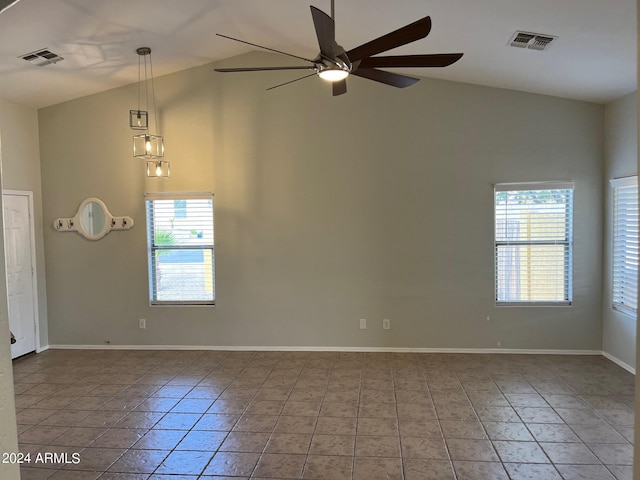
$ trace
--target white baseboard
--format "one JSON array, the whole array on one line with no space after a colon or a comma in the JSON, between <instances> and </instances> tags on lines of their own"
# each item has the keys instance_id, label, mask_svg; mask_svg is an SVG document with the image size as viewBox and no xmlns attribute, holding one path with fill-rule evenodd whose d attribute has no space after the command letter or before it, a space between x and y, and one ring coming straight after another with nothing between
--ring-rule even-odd
<instances>
[{"instance_id":1,"label":"white baseboard","mask_svg":"<svg viewBox=\"0 0 640 480\"><path fill-rule=\"evenodd\" d=\"M602 355L606 358L634 375L636 374L636 369L630 365L614 356L604 351L601 351Z\"/></svg>"},{"instance_id":2,"label":"white baseboard","mask_svg":"<svg viewBox=\"0 0 640 480\"><path fill-rule=\"evenodd\" d=\"M397 347L345 347L299 346L209 346L179 345L115 345L111 344L99 345L53 345L42 346L37 353L43 352L50 349L55 350L174 350L195 351L199 350L212 351L241 351L308 352L345 352L384 353L434 353L457 354L499 354L522 355L572 355L603 356L622 368L635 375L637 369L614 356L606 352L598 350L571 350L549 349L513 349L491 348L419 348Z\"/></svg>"},{"instance_id":3,"label":"white baseboard","mask_svg":"<svg viewBox=\"0 0 640 480\"><path fill-rule=\"evenodd\" d=\"M536 355L603 355L604 352L597 350L567 350L545 349L513 349L491 348L421 348L399 347L338 347L316 346L203 346L181 345L122 345L106 344L104 345L49 345L49 349L75 349L98 350L192 350L247 351L271 351L302 352L306 351L317 352L369 352L392 353L437 353L460 354L501 354Z\"/></svg>"}]
</instances>

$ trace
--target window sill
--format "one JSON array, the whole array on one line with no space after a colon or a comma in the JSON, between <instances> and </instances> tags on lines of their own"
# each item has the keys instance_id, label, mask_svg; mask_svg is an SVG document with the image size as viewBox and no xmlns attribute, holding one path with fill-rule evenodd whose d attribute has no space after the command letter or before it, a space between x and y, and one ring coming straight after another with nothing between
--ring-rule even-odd
<instances>
[{"instance_id":1,"label":"window sill","mask_svg":"<svg viewBox=\"0 0 640 480\"><path fill-rule=\"evenodd\" d=\"M150 302L150 307L215 307L216 303L206 302Z\"/></svg>"},{"instance_id":2,"label":"window sill","mask_svg":"<svg viewBox=\"0 0 640 480\"><path fill-rule=\"evenodd\" d=\"M496 307L568 307L572 306L572 302L570 301L557 302L541 301L536 302L496 302Z\"/></svg>"},{"instance_id":3,"label":"window sill","mask_svg":"<svg viewBox=\"0 0 640 480\"><path fill-rule=\"evenodd\" d=\"M617 306L619 305L614 304L613 306L612 304L612 310L633 320L637 320L637 311L631 311L630 309L623 307Z\"/></svg>"}]
</instances>

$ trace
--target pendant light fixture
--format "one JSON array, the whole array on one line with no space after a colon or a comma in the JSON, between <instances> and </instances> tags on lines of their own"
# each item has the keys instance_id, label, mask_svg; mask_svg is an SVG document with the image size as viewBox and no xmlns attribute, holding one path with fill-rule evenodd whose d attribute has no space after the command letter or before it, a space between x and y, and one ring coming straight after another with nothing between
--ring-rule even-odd
<instances>
[{"instance_id":1,"label":"pendant light fixture","mask_svg":"<svg viewBox=\"0 0 640 480\"><path fill-rule=\"evenodd\" d=\"M146 130L141 134L133 136L133 156L137 158L143 158L147 160L147 177L170 177L170 164L162 159L164 155L164 139L158 132L158 127L152 64L151 57L151 49L147 47L140 47L135 51L139 55L138 70L138 103L137 110L130 110L129 117L130 128L137 130ZM156 133L151 133L149 120L150 116L151 112ZM144 102L144 111L140 106Z\"/></svg>"},{"instance_id":2,"label":"pendant light fixture","mask_svg":"<svg viewBox=\"0 0 640 480\"><path fill-rule=\"evenodd\" d=\"M166 178L170 177L170 163L162 160L148 160L147 163L147 177L157 177L155 178L164 177Z\"/></svg>"}]
</instances>

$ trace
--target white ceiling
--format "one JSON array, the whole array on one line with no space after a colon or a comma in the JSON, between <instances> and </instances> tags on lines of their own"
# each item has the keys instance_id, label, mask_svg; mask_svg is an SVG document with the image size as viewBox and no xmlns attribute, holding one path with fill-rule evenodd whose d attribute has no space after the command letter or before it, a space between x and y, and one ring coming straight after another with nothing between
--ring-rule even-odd
<instances>
[{"instance_id":1,"label":"white ceiling","mask_svg":"<svg viewBox=\"0 0 640 480\"><path fill-rule=\"evenodd\" d=\"M309 3L330 14L330 0L21 0L0 15L0 97L35 107L42 107L137 81L137 46L152 47L154 72L156 76L223 59L250 51L256 48L215 36L221 33L308 58L314 58L318 50ZM335 0L337 41L347 50L428 15L432 16L433 28L427 38L394 50L393 54L464 53L464 57L454 65L441 69L403 69L403 73L532 92L601 103L608 102L636 89L636 0L415 0ZM516 30L555 35L560 38L545 53L510 47L508 41ZM37 67L17 57L42 48L48 48L65 58L63 62L45 67ZM293 59L283 56L280 65L291 65ZM253 75L249 73L228 73L227 75ZM292 79L300 76L299 72L292 72Z\"/></svg>"}]
</instances>

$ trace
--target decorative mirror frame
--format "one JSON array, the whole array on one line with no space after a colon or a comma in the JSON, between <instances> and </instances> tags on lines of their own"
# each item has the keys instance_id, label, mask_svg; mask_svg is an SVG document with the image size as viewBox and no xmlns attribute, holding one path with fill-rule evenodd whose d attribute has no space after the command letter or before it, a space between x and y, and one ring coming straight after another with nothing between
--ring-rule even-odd
<instances>
[{"instance_id":1,"label":"decorative mirror frame","mask_svg":"<svg viewBox=\"0 0 640 480\"><path fill-rule=\"evenodd\" d=\"M89 197L82 201L74 217L66 218L59 218L55 220L53 225L55 230L62 232L68 232L73 231L77 232L88 240L99 240L113 230L130 230L134 225L133 218L126 216L112 216L104 202L98 198L94 197ZM86 230L82 222L82 215L85 207L93 202L97 204L103 209L105 220L102 229L96 233L91 233Z\"/></svg>"}]
</instances>

